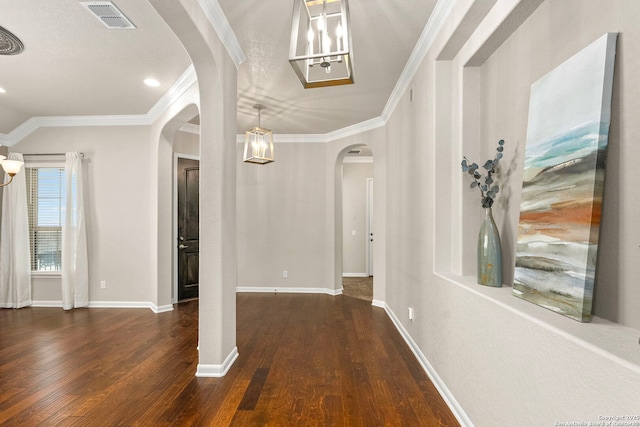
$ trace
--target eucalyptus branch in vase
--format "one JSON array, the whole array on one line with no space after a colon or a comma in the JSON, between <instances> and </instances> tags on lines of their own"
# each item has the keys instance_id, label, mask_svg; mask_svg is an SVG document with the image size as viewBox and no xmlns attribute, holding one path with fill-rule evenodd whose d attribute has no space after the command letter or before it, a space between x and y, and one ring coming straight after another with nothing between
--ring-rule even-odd
<instances>
[{"instance_id":1,"label":"eucalyptus branch in vase","mask_svg":"<svg viewBox=\"0 0 640 427\"><path fill-rule=\"evenodd\" d=\"M484 183L481 182L482 176L479 170L479 166L475 163L468 164L470 162L465 156L461 162L462 170L472 176L473 180L470 185L470 188L479 188L481 195L482 208L491 208L499 190L499 186L494 183L493 176L496 172L496 168L500 159L503 157L502 151L503 153L504 140L500 140L496 149L496 154L494 158L486 161L483 167L487 172L484 178Z\"/></svg>"},{"instance_id":2,"label":"eucalyptus branch in vase","mask_svg":"<svg viewBox=\"0 0 640 427\"><path fill-rule=\"evenodd\" d=\"M499 140L495 157L486 161L483 167L487 172L482 183L483 176L477 163L471 163L465 156L461 164L462 170L472 176L473 180L470 185L472 189L477 187L481 194L481 202L485 212L485 218L480 228L477 249L477 283L488 286L497 287L502 286L502 257L499 233L491 213L491 208L499 191L499 186L494 183L493 176L496 172L499 161L503 156L504 140Z\"/></svg>"}]
</instances>

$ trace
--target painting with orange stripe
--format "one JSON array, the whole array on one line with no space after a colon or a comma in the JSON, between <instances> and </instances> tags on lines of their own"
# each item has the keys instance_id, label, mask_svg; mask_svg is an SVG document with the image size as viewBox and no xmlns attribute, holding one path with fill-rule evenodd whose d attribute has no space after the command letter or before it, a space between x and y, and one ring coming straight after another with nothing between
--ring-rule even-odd
<instances>
[{"instance_id":1,"label":"painting with orange stripe","mask_svg":"<svg viewBox=\"0 0 640 427\"><path fill-rule=\"evenodd\" d=\"M600 220L603 196L606 154L610 121L611 98L617 34L609 32L532 84L531 88L520 214L516 251L516 261L513 289L514 295L581 322L591 321Z\"/></svg>"}]
</instances>

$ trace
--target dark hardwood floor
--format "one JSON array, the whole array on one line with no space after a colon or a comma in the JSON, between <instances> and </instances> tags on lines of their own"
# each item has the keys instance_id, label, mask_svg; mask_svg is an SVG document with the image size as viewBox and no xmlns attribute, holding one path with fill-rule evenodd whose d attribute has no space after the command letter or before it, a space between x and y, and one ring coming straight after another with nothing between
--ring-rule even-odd
<instances>
[{"instance_id":1,"label":"dark hardwood floor","mask_svg":"<svg viewBox=\"0 0 640 427\"><path fill-rule=\"evenodd\" d=\"M105 426L126 425L149 426L441 426L454 426L458 423L383 310L359 299L340 296L288 294L237 294L237 341L239 357L225 378L196 378L197 354L197 300L177 305L173 312L155 314L146 309L79 309L68 312L55 308L0 309L0 426Z\"/></svg>"}]
</instances>

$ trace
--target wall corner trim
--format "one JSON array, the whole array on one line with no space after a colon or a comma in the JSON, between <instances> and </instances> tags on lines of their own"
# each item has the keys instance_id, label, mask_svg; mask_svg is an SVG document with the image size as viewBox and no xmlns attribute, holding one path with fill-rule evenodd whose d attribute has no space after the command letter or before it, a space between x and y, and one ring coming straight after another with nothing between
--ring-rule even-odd
<instances>
[{"instance_id":1,"label":"wall corner trim","mask_svg":"<svg viewBox=\"0 0 640 427\"><path fill-rule=\"evenodd\" d=\"M399 332L414 354L432 382L456 418L462 426L472 427L473 423L456 400L451 392L446 386L433 367L419 348L411 336L394 313L387 304L383 303L385 311L394 324L396 328Z\"/></svg>"},{"instance_id":2,"label":"wall corner trim","mask_svg":"<svg viewBox=\"0 0 640 427\"><path fill-rule=\"evenodd\" d=\"M197 369L195 376L198 377L222 377L226 375L230 369L232 365L239 356L238 352L237 347L234 347L230 353L223 362L221 365L198 364Z\"/></svg>"}]
</instances>

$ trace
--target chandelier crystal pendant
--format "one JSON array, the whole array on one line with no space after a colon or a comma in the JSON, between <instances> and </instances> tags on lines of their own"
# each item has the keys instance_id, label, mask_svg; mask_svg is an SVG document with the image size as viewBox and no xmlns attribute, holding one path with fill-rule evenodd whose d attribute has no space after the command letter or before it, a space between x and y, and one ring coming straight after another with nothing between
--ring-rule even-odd
<instances>
[{"instance_id":1,"label":"chandelier crystal pendant","mask_svg":"<svg viewBox=\"0 0 640 427\"><path fill-rule=\"evenodd\" d=\"M271 130L267 129L261 128L261 110L266 108L263 105L257 104L252 107L258 110L258 126L246 132L245 136L244 157L244 162L263 164L274 162L274 158L273 135Z\"/></svg>"},{"instance_id":2,"label":"chandelier crystal pendant","mask_svg":"<svg viewBox=\"0 0 640 427\"><path fill-rule=\"evenodd\" d=\"M350 84L354 83L352 64L351 42L348 0L294 0L289 61L304 88L311 88Z\"/></svg>"},{"instance_id":3,"label":"chandelier crystal pendant","mask_svg":"<svg viewBox=\"0 0 640 427\"><path fill-rule=\"evenodd\" d=\"M2 187L9 185L13 181L13 177L18 173L19 173L22 166L24 162L17 160L5 160L7 157L0 155L0 162L6 174L10 177L9 181L0 185Z\"/></svg>"}]
</instances>

